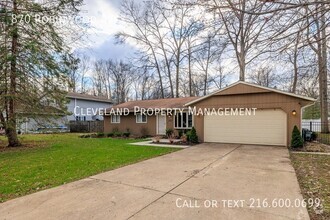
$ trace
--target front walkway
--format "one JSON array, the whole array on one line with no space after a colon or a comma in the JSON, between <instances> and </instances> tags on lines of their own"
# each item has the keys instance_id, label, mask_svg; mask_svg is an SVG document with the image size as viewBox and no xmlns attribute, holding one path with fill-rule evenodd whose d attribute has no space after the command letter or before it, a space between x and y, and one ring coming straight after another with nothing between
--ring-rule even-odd
<instances>
[{"instance_id":1,"label":"front walkway","mask_svg":"<svg viewBox=\"0 0 330 220\"><path fill-rule=\"evenodd\" d=\"M124 167L75 182L9 201L0 205L0 219L144 219L266 219L309 219L306 208L294 207L302 198L294 170L290 163L288 149L279 147L215 144L201 144L177 152ZM287 200L291 204L279 208L280 200Z\"/></svg>"},{"instance_id":2,"label":"front walkway","mask_svg":"<svg viewBox=\"0 0 330 220\"><path fill-rule=\"evenodd\" d=\"M172 144L169 143L168 139L161 139L163 140L159 142L161 143L153 143L153 141L151 140L139 142L131 143L131 145L142 146L152 146L159 147L176 148L186 148L190 147L190 145L186 145ZM166 141L168 142L165 142Z\"/></svg>"}]
</instances>

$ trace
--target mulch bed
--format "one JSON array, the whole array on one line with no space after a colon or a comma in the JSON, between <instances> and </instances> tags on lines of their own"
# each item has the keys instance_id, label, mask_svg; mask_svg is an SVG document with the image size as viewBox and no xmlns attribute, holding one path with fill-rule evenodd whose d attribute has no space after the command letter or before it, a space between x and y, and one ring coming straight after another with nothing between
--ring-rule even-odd
<instances>
[{"instance_id":1,"label":"mulch bed","mask_svg":"<svg viewBox=\"0 0 330 220\"><path fill-rule=\"evenodd\" d=\"M330 153L330 146L328 145L323 144L318 142L306 142L304 147L302 148L290 148L291 151L306 152L315 152L326 153Z\"/></svg>"}]
</instances>

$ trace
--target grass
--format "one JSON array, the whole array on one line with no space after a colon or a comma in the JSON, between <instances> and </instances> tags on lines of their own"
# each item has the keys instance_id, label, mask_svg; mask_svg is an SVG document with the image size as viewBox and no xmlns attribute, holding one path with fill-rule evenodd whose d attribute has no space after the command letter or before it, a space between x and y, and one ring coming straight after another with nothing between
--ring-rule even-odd
<instances>
[{"instance_id":1,"label":"grass","mask_svg":"<svg viewBox=\"0 0 330 220\"><path fill-rule=\"evenodd\" d=\"M330 219L330 156L325 155L303 154L291 153L291 160L297 174L297 176L304 198L307 199L311 198L315 200L317 198L321 199L322 204L322 208L308 208L311 219Z\"/></svg>"},{"instance_id":2,"label":"grass","mask_svg":"<svg viewBox=\"0 0 330 220\"><path fill-rule=\"evenodd\" d=\"M176 151L178 149L169 148L134 146L127 144L135 140L115 139L106 138L100 139L85 139L79 138L77 134L53 134L43 135L27 135L21 136L22 142L28 147L13 149L0 150L0 202L48 188L56 186L70 182L102 172L110 170L126 165L161 155ZM5 146L5 138L0 136L0 146Z\"/></svg>"}]
</instances>

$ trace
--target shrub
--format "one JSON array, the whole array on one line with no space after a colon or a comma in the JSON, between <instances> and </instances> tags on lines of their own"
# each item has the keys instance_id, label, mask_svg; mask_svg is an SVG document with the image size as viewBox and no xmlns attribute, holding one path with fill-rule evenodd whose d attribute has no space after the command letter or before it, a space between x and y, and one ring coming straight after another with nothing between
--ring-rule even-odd
<instances>
[{"instance_id":1,"label":"shrub","mask_svg":"<svg viewBox=\"0 0 330 220\"><path fill-rule=\"evenodd\" d=\"M182 142L186 143L188 139L186 134L183 134L181 137Z\"/></svg>"},{"instance_id":2,"label":"shrub","mask_svg":"<svg viewBox=\"0 0 330 220\"><path fill-rule=\"evenodd\" d=\"M116 137L121 137L122 136L122 132L116 131L114 133L113 131L113 136Z\"/></svg>"},{"instance_id":3,"label":"shrub","mask_svg":"<svg viewBox=\"0 0 330 220\"><path fill-rule=\"evenodd\" d=\"M169 128L167 128L166 131L166 135L168 138L172 136L173 132L174 132L173 129Z\"/></svg>"},{"instance_id":4,"label":"shrub","mask_svg":"<svg viewBox=\"0 0 330 220\"><path fill-rule=\"evenodd\" d=\"M188 141L190 141L191 130L190 130L186 132L187 140Z\"/></svg>"},{"instance_id":5,"label":"shrub","mask_svg":"<svg viewBox=\"0 0 330 220\"><path fill-rule=\"evenodd\" d=\"M172 145L174 142L174 136L172 134L169 138L169 141Z\"/></svg>"},{"instance_id":6,"label":"shrub","mask_svg":"<svg viewBox=\"0 0 330 220\"><path fill-rule=\"evenodd\" d=\"M193 126L190 132L189 139L189 141L192 143L198 143L198 137L196 131L196 130Z\"/></svg>"},{"instance_id":7,"label":"shrub","mask_svg":"<svg viewBox=\"0 0 330 220\"><path fill-rule=\"evenodd\" d=\"M110 133L109 133L105 136L109 137L113 137L114 135L114 133L112 132Z\"/></svg>"},{"instance_id":8,"label":"shrub","mask_svg":"<svg viewBox=\"0 0 330 220\"><path fill-rule=\"evenodd\" d=\"M98 132L96 135L96 137L100 138L105 136L106 135L102 132Z\"/></svg>"},{"instance_id":9,"label":"shrub","mask_svg":"<svg viewBox=\"0 0 330 220\"><path fill-rule=\"evenodd\" d=\"M126 132L125 133L124 131L123 136L127 138L130 136L130 132L128 131Z\"/></svg>"},{"instance_id":10,"label":"shrub","mask_svg":"<svg viewBox=\"0 0 330 220\"><path fill-rule=\"evenodd\" d=\"M140 131L142 139L143 138L149 137L149 132L147 128L146 127L142 127Z\"/></svg>"},{"instance_id":11,"label":"shrub","mask_svg":"<svg viewBox=\"0 0 330 220\"><path fill-rule=\"evenodd\" d=\"M303 147L303 143L304 143L300 132L297 126L294 126L294 128L292 132L291 147L294 148L299 148Z\"/></svg>"},{"instance_id":12,"label":"shrub","mask_svg":"<svg viewBox=\"0 0 330 220\"><path fill-rule=\"evenodd\" d=\"M92 136L88 134L86 135L82 135L78 137L82 138L90 138Z\"/></svg>"},{"instance_id":13,"label":"shrub","mask_svg":"<svg viewBox=\"0 0 330 220\"><path fill-rule=\"evenodd\" d=\"M318 135L316 132L312 132L311 139L311 140L315 141L317 139Z\"/></svg>"},{"instance_id":14,"label":"shrub","mask_svg":"<svg viewBox=\"0 0 330 220\"><path fill-rule=\"evenodd\" d=\"M180 139L185 133L184 130L179 130L178 134L179 136Z\"/></svg>"}]
</instances>

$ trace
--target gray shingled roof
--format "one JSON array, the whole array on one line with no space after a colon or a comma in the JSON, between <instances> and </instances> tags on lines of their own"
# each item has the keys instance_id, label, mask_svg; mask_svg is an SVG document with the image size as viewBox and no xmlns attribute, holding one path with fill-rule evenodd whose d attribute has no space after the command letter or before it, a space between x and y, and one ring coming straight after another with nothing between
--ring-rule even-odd
<instances>
[{"instance_id":1,"label":"gray shingled roof","mask_svg":"<svg viewBox=\"0 0 330 220\"><path fill-rule=\"evenodd\" d=\"M82 94L78 93L68 92L67 96L68 98L72 98L84 100L89 100L101 102L114 103L111 100L106 97L96 96L86 94Z\"/></svg>"}]
</instances>

